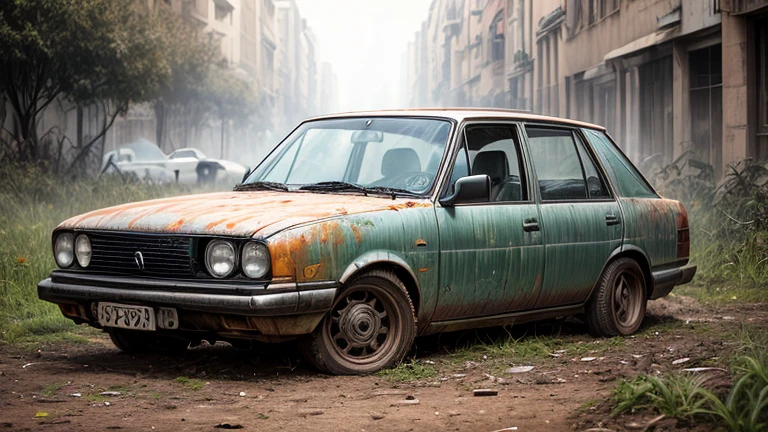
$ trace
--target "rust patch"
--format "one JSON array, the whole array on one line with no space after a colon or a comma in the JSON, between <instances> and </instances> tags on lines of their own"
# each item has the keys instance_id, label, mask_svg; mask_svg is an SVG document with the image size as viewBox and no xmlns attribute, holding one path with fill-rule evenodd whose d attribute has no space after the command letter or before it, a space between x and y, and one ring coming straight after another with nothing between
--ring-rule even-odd
<instances>
[{"instance_id":1,"label":"rust patch","mask_svg":"<svg viewBox=\"0 0 768 432\"><path fill-rule=\"evenodd\" d=\"M303 269L304 277L307 279L313 279L317 274L318 270L322 263L318 263L313 265L307 266Z\"/></svg>"},{"instance_id":2,"label":"rust patch","mask_svg":"<svg viewBox=\"0 0 768 432\"><path fill-rule=\"evenodd\" d=\"M423 273L429 270L429 268L427 267L422 267L424 268L419 268L418 271L419 273Z\"/></svg>"},{"instance_id":3,"label":"rust patch","mask_svg":"<svg viewBox=\"0 0 768 432\"><path fill-rule=\"evenodd\" d=\"M419 238L421 239L417 239L414 244L417 247L425 247L427 246L427 242L423 239Z\"/></svg>"},{"instance_id":4,"label":"rust patch","mask_svg":"<svg viewBox=\"0 0 768 432\"><path fill-rule=\"evenodd\" d=\"M168 225L164 228L168 231L175 232L179 230L183 225L184 223L184 219L179 219L174 222Z\"/></svg>"},{"instance_id":5,"label":"rust patch","mask_svg":"<svg viewBox=\"0 0 768 432\"><path fill-rule=\"evenodd\" d=\"M350 227L353 234L357 243L361 243L362 239L362 234L360 228L355 225L351 225Z\"/></svg>"}]
</instances>

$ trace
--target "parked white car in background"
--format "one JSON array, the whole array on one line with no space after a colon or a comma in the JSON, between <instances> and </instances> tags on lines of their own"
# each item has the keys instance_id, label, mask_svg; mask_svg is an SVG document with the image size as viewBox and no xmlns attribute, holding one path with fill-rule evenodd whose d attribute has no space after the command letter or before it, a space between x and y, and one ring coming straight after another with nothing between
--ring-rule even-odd
<instances>
[{"instance_id":1,"label":"parked white car in background","mask_svg":"<svg viewBox=\"0 0 768 432\"><path fill-rule=\"evenodd\" d=\"M203 184L218 184L230 186L240 183L247 172L248 168L237 163L225 160L209 159L200 149L190 148L177 149L169 155L162 152L158 146L147 140L142 139L123 147L106 153L103 159L101 173L118 173L132 175L142 180L160 183L166 183L177 182L190 185Z\"/></svg>"}]
</instances>

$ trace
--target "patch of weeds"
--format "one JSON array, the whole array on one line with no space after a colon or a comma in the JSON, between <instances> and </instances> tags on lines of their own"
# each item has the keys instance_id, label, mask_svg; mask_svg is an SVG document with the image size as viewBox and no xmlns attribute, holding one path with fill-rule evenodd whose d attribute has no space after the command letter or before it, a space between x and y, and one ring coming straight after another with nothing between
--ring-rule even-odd
<instances>
[{"instance_id":1,"label":"patch of weeds","mask_svg":"<svg viewBox=\"0 0 768 432\"><path fill-rule=\"evenodd\" d=\"M265 420L269 419L269 416L265 414L261 413L257 413L256 416L257 419L261 420Z\"/></svg>"},{"instance_id":2,"label":"patch of weeds","mask_svg":"<svg viewBox=\"0 0 768 432\"><path fill-rule=\"evenodd\" d=\"M155 391L153 391L152 393L151 391L150 397L155 400L159 400L161 396L159 392Z\"/></svg>"},{"instance_id":3,"label":"patch of weeds","mask_svg":"<svg viewBox=\"0 0 768 432\"><path fill-rule=\"evenodd\" d=\"M414 360L413 361L400 363L400 364L393 368L383 370L377 373L377 375L392 381L406 382L427 380L437 376L437 371L433 366Z\"/></svg>"},{"instance_id":4,"label":"patch of weeds","mask_svg":"<svg viewBox=\"0 0 768 432\"><path fill-rule=\"evenodd\" d=\"M43 395L47 397L51 397L55 395L55 394L62 386L61 384L53 383L55 384L50 384L43 387L42 394Z\"/></svg>"},{"instance_id":5,"label":"patch of weeds","mask_svg":"<svg viewBox=\"0 0 768 432\"><path fill-rule=\"evenodd\" d=\"M596 407L598 403L598 399L592 398L586 401L579 406L578 410L581 411L587 411Z\"/></svg>"},{"instance_id":6,"label":"patch of weeds","mask_svg":"<svg viewBox=\"0 0 768 432\"><path fill-rule=\"evenodd\" d=\"M195 391L202 389L206 383L203 381L198 379L190 378L183 376L175 378L174 382L181 384L186 388Z\"/></svg>"},{"instance_id":7,"label":"patch of weeds","mask_svg":"<svg viewBox=\"0 0 768 432\"><path fill-rule=\"evenodd\" d=\"M98 394L91 394L86 396L86 400L93 403L101 403L107 400L108 399L107 397L97 393Z\"/></svg>"}]
</instances>

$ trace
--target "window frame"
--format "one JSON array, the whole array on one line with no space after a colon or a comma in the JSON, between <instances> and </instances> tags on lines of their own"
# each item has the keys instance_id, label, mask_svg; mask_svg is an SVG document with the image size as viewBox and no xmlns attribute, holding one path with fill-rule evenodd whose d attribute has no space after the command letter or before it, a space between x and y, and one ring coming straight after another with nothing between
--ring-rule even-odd
<instances>
[{"instance_id":1,"label":"window frame","mask_svg":"<svg viewBox=\"0 0 768 432\"><path fill-rule=\"evenodd\" d=\"M523 135L521 131L523 123L515 120L472 118L464 121L455 129L459 131L455 144L450 150L449 158L443 161L445 168L444 174L440 178L441 183L436 191L435 204L440 207L439 199L451 195L451 180L455 166L455 162L462 148L466 146L466 128L474 126L506 126L513 129L513 140L517 146L520 168L520 175L521 183L525 183L524 187L527 194L527 199L519 201L495 201L468 203L459 203L452 206L455 207L498 205L530 205L538 202L532 186L533 182L531 161L530 161ZM467 161L471 175L471 164Z\"/></svg>"},{"instance_id":2,"label":"window frame","mask_svg":"<svg viewBox=\"0 0 768 432\"><path fill-rule=\"evenodd\" d=\"M603 166L580 127L575 127L557 123L539 122L522 122L522 130L529 126L533 127L566 130L570 132L581 140L585 150L595 166L597 172L608 191L610 197L591 198L589 191L583 161L577 147L578 145L574 137L574 149L578 157L582 175L584 181L587 198L583 199L542 200L539 184L538 174L531 158L531 171L533 175L535 184L536 199L538 204L585 203L616 202L618 196L611 181ZM526 130L524 136L526 149L530 152L531 146L528 135Z\"/></svg>"}]
</instances>

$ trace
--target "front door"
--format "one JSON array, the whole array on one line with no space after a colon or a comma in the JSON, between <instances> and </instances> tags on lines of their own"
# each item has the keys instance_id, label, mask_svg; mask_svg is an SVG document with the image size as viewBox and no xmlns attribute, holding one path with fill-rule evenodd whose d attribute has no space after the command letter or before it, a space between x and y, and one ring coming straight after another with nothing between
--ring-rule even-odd
<instances>
[{"instance_id":1,"label":"front door","mask_svg":"<svg viewBox=\"0 0 768 432\"><path fill-rule=\"evenodd\" d=\"M530 192L527 165L520 146L520 137L516 125L497 123L492 124L469 124L463 130L463 141L456 156L449 184L443 193L451 195L456 180L462 176L485 174L491 178L492 190L489 202L457 205L452 207L436 207L440 240L440 273L438 306L432 321L457 319L491 315L532 308L539 294L544 250L538 224L538 210Z\"/></svg>"},{"instance_id":2,"label":"front door","mask_svg":"<svg viewBox=\"0 0 768 432\"><path fill-rule=\"evenodd\" d=\"M541 214L545 248L545 262L543 284L536 308L543 308L581 303L586 300L610 255L621 245L622 233L621 209L606 185L605 179L576 129L529 125L525 129L530 153L536 175L541 203Z\"/></svg>"}]
</instances>

